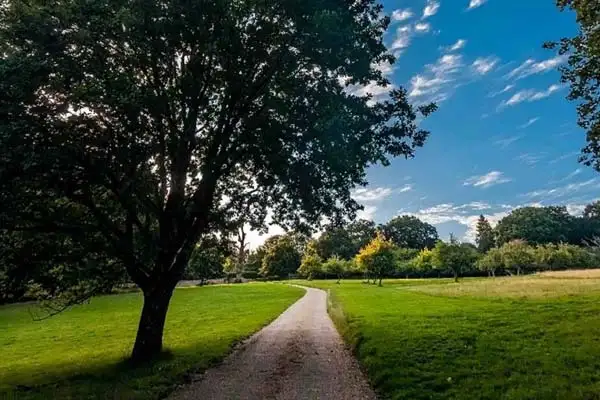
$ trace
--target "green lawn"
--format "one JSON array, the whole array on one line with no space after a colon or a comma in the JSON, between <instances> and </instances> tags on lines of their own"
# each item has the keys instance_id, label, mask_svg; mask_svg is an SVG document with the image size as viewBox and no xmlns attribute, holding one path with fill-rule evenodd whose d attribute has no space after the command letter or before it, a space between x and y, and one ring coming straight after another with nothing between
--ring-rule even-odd
<instances>
[{"instance_id":1,"label":"green lawn","mask_svg":"<svg viewBox=\"0 0 600 400\"><path fill-rule=\"evenodd\" d=\"M330 313L347 341L353 346L359 360L382 398L405 399L600 399L600 278L592 278L531 276L522 278L468 279L457 284L443 280L389 281L381 288L355 281L343 281L340 286L332 282L314 281L307 284L331 290Z\"/></svg>"},{"instance_id":2,"label":"green lawn","mask_svg":"<svg viewBox=\"0 0 600 400\"><path fill-rule=\"evenodd\" d=\"M164 343L170 354L162 360L143 368L132 369L124 361L132 347L142 302L141 294L137 293L97 297L88 304L76 307L49 319L38 322L33 321L31 314L36 312L32 305L13 305L0 307L0 398L31 399L59 398L64 399L146 399L159 398L169 392L175 384L182 382L188 371L205 369L226 355L234 343L256 331L276 317L303 294L302 289L281 285L257 283L253 284L179 289L175 292L167 319Z\"/></svg>"}]
</instances>

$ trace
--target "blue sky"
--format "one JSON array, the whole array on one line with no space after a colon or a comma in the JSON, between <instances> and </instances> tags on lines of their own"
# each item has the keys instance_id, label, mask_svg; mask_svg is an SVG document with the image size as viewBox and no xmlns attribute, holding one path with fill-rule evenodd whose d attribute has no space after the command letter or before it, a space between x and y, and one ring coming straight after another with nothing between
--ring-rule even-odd
<instances>
[{"instance_id":1,"label":"blue sky","mask_svg":"<svg viewBox=\"0 0 600 400\"><path fill-rule=\"evenodd\" d=\"M447 238L451 232L463 240L472 241L474 237L474 224L479 214L484 214L494 223L518 206L559 204L567 205L571 213L579 213L585 204L598 198L600 179L597 173L577 162L579 151L585 144L585 134L576 124L576 105L566 100L568 88L561 85L557 67L566 61L553 52L542 48L544 42L576 34L577 27L573 13L559 11L552 0L384 0L385 12L393 18L385 38L386 46L398 57L394 66L380 66L393 85L406 87L414 103L437 101L440 109L421 124L432 132L429 139L413 160L395 159L390 167L370 167L368 174L369 186L355 192L355 198L366 207L360 215L382 223L399 214L412 214L436 226L442 238ZM387 89L369 86L355 89L359 93L371 92L376 99L385 97Z\"/></svg>"},{"instance_id":2,"label":"blue sky","mask_svg":"<svg viewBox=\"0 0 600 400\"><path fill-rule=\"evenodd\" d=\"M582 206L598 197L600 182L597 172L576 162L579 151L585 144L585 134L576 124L576 105L566 100L568 88L561 85L557 67L566 61L553 52L542 48L544 42L576 34L577 28L573 13L560 13L552 0L404 0L384 1L385 12L392 16L392 23L385 37L386 45L398 58L393 67L382 66L393 84L407 88L413 102L437 101L440 109L421 124L432 132L430 139L412 160L397 159L388 168L374 167L368 173L369 186L354 195L365 207L364 215L382 223L398 214L413 214L435 225L443 238L452 232L465 240L473 240L473 223L481 212L495 222L515 207L531 204L564 204L574 213L580 212ZM379 97L385 96L385 91L378 88L368 88Z\"/></svg>"}]
</instances>

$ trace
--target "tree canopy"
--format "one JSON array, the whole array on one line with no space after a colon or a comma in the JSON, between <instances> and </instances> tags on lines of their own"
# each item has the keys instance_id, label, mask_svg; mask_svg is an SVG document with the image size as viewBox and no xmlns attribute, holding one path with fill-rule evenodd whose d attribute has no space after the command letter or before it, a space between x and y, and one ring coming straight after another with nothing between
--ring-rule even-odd
<instances>
[{"instance_id":1,"label":"tree canopy","mask_svg":"<svg viewBox=\"0 0 600 400\"><path fill-rule=\"evenodd\" d=\"M486 252L492 248L495 244L495 235L494 231L489 222L483 215L480 215L476 227L476 241L479 252Z\"/></svg>"},{"instance_id":2,"label":"tree canopy","mask_svg":"<svg viewBox=\"0 0 600 400\"><path fill-rule=\"evenodd\" d=\"M521 239L533 244L568 242L572 236L572 219L565 206L550 206L546 207L526 207L515 209L507 216L500 220L496 228L496 232L498 244L501 245L512 240Z\"/></svg>"},{"instance_id":3,"label":"tree canopy","mask_svg":"<svg viewBox=\"0 0 600 400\"><path fill-rule=\"evenodd\" d=\"M0 114L0 205L3 228L8 232L36 232L38 243L53 247L62 267L75 270L70 276L105 282L114 268L124 269L144 293L144 304L132 356L139 361L155 356L161 349L165 318L174 287L183 274L195 245L204 235L226 227L243 212L246 224L264 228L265 209L272 211L272 222L285 227L319 225L324 215L336 219L354 215L359 206L349 195L355 186L365 184L365 168L373 163L389 164L388 156L412 157L429 135L415 124L417 117L434 111L435 105L411 106L404 88L390 90L389 99L377 103L355 95L348 85L387 84L376 64L393 60L381 40L390 20L375 0L358 0L353 2L300 0L268 2L249 0L219 2L88 0L11 0L1 7ZM94 290L81 293L76 299L94 294ZM59 288L82 286L70 284Z\"/></svg>"},{"instance_id":4,"label":"tree canopy","mask_svg":"<svg viewBox=\"0 0 600 400\"><path fill-rule=\"evenodd\" d=\"M392 241L396 246L406 248L417 249L432 248L438 239L438 234L436 228L428 223L424 222L413 216L403 215L394 218L387 223L381 226L381 229L386 238Z\"/></svg>"}]
</instances>

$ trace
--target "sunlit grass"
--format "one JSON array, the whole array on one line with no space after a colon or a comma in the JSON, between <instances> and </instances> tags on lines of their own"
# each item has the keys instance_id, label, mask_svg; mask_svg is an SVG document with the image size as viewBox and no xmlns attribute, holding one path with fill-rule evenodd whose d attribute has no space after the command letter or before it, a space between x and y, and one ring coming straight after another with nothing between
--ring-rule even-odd
<instances>
[{"instance_id":1,"label":"sunlit grass","mask_svg":"<svg viewBox=\"0 0 600 400\"><path fill-rule=\"evenodd\" d=\"M168 392L191 368L204 369L223 357L235 342L249 335L273 319L304 293L301 289L281 285L265 284L238 285L180 289L175 292L167 319L164 342L168 353L165 359L143 368L131 369L124 361L130 352L135 336L142 300L140 293L132 293L94 298L89 304L76 307L49 319L38 322L32 320L32 305L13 305L0 307L0 392L11 393L17 398L98 398L145 399L158 398Z\"/></svg>"},{"instance_id":2,"label":"sunlit grass","mask_svg":"<svg viewBox=\"0 0 600 400\"><path fill-rule=\"evenodd\" d=\"M355 281L346 281L339 285L329 281L313 281L308 284L330 290L330 313L347 342L353 347L372 384L383 399L600 399L600 285L583 283L589 279L564 279L529 276L491 279L466 279L458 283L436 280L430 284L406 281L385 282L382 288Z\"/></svg>"}]
</instances>

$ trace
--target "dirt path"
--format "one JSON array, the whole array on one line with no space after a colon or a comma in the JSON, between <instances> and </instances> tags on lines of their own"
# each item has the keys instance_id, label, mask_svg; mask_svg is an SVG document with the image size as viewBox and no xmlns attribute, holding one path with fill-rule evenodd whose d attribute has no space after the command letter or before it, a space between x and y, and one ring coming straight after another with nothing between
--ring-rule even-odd
<instances>
[{"instance_id":1,"label":"dirt path","mask_svg":"<svg viewBox=\"0 0 600 400\"><path fill-rule=\"evenodd\" d=\"M356 361L345 347L326 310L326 292L308 287L306 295L289 308L268 326L253 336L238 350L233 353L219 366L208 371L191 384L182 388L171 396L171 400L182 400L201 399L211 400L290 399L376 399L375 395L359 369Z\"/></svg>"}]
</instances>

